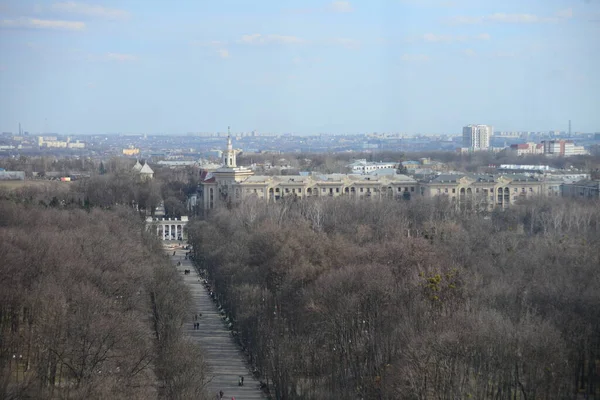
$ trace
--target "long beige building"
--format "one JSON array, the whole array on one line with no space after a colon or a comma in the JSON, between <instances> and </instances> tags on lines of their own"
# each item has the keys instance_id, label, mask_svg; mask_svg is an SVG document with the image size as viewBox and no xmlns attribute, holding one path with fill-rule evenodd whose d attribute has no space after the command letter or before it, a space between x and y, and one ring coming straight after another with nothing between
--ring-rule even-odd
<instances>
[{"instance_id":1,"label":"long beige building","mask_svg":"<svg viewBox=\"0 0 600 400\"><path fill-rule=\"evenodd\" d=\"M544 180L521 174L487 175L468 174L438 175L428 180L418 181L411 177L399 174L387 175L327 174L281 176L268 176L256 175L248 168L237 166L236 154L229 136L226 149L223 154L223 166L211 172L207 172L203 174L197 197L193 202L207 211L221 205L234 204L251 197L273 202L288 197L304 198L349 196L350 198L372 200L387 198L411 200L446 197L449 201L480 209L506 208L520 200L540 195L555 195L555 182L550 186Z\"/></svg>"},{"instance_id":2,"label":"long beige building","mask_svg":"<svg viewBox=\"0 0 600 400\"><path fill-rule=\"evenodd\" d=\"M554 195L553 191L546 187L545 181L522 174L489 175L465 174L463 175L439 175L432 179L419 183L421 196L425 198L433 198L437 196L448 198L452 202L468 205L477 208L490 210L497 207L506 208L521 200L541 195Z\"/></svg>"}]
</instances>

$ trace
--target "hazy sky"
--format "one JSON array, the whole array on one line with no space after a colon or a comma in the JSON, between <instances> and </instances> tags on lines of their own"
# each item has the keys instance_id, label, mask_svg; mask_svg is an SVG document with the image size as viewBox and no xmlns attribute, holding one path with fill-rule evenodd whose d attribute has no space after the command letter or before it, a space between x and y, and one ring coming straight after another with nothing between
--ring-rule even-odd
<instances>
[{"instance_id":1,"label":"hazy sky","mask_svg":"<svg viewBox=\"0 0 600 400\"><path fill-rule=\"evenodd\" d=\"M496 130L567 130L569 118L573 120L573 131L600 132L600 0L356 0L352 1L282 0L251 1L247 0L123 0L86 2L27 0L0 0L0 131L17 132L19 121L29 132L88 133L174 133L224 131L229 124L233 131L320 133L404 132L409 133L454 133L470 122L493 124Z\"/></svg>"}]
</instances>

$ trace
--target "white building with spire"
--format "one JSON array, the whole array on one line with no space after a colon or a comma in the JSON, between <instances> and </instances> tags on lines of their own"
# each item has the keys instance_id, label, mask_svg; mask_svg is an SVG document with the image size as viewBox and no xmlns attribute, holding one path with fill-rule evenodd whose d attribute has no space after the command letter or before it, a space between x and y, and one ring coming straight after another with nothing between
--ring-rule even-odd
<instances>
[{"instance_id":1,"label":"white building with spire","mask_svg":"<svg viewBox=\"0 0 600 400\"><path fill-rule=\"evenodd\" d=\"M228 203L241 199L240 191L235 189L238 184L253 175L253 171L244 167L238 167L236 158L238 151L233 148L230 132L228 130L227 142L227 146L222 156L223 166L208 174L207 175L201 185L201 195L205 210L213 208L219 203Z\"/></svg>"},{"instance_id":2,"label":"white building with spire","mask_svg":"<svg viewBox=\"0 0 600 400\"><path fill-rule=\"evenodd\" d=\"M230 168L236 168L236 158L237 152L233 149L230 132L229 127L228 129L227 146L226 150L223 154L223 163L225 167Z\"/></svg>"}]
</instances>

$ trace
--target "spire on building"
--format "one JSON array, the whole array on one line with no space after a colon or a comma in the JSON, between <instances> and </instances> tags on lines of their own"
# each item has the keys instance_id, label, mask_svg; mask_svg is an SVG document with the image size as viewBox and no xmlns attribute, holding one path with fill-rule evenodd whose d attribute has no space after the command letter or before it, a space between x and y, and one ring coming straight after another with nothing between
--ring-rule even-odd
<instances>
[{"instance_id":1,"label":"spire on building","mask_svg":"<svg viewBox=\"0 0 600 400\"><path fill-rule=\"evenodd\" d=\"M230 132L230 128L228 125L227 147L227 152L229 152L233 151L231 137Z\"/></svg>"},{"instance_id":2,"label":"spire on building","mask_svg":"<svg viewBox=\"0 0 600 400\"><path fill-rule=\"evenodd\" d=\"M226 150L223 155L224 161L224 165L227 167L231 168L235 168L236 166L236 155L234 150L233 149L230 132L230 127L228 127L227 147Z\"/></svg>"}]
</instances>

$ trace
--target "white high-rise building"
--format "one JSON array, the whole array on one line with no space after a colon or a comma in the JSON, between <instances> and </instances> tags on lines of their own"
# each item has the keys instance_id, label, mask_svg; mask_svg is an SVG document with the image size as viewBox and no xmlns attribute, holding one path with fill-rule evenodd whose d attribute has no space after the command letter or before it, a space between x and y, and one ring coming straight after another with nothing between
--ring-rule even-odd
<instances>
[{"instance_id":1,"label":"white high-rise building","mask_svg":"<svg viewBox=\"0 0 600 400\"><path fill-rule=\"evenodd\" d=\"M492 135L493 131L493 127L489 125L469 125L463 128L463 147L473 151L484 150L488 150L490 146L490 139Z\"/></svg>"}]
</instances>

